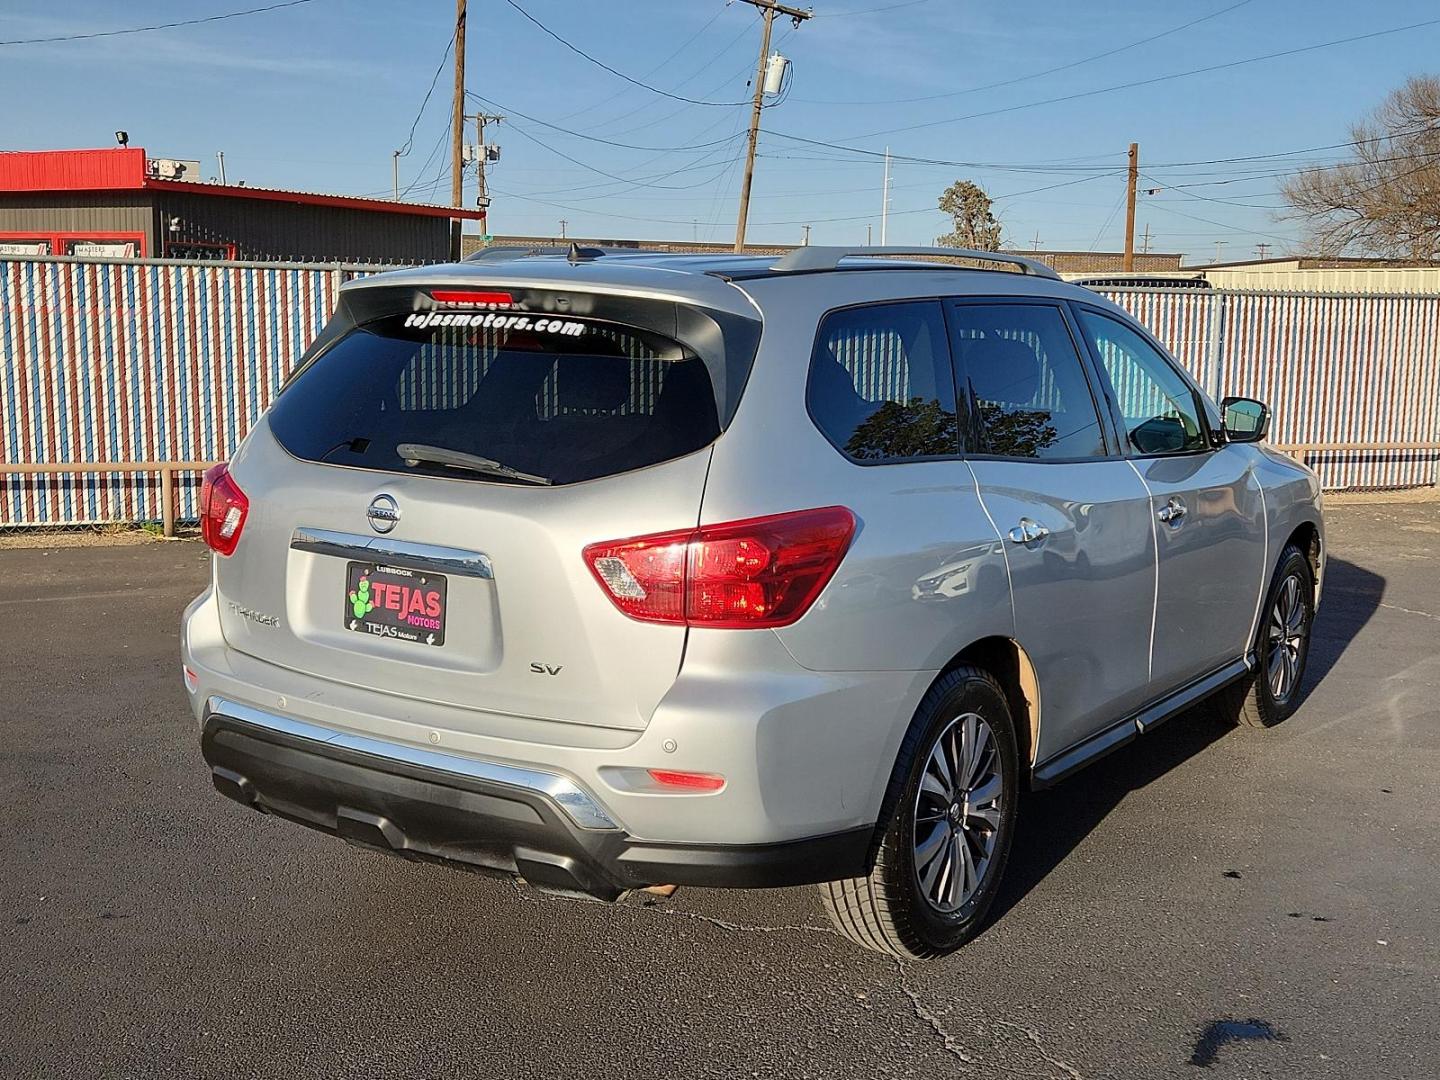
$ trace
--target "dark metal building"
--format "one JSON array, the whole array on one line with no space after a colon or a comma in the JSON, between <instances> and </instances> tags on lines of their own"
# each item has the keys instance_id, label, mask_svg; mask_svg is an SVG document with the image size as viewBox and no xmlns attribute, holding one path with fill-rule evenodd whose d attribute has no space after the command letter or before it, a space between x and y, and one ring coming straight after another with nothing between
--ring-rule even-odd
<instances>
[{"instance_id":1,"label":"dark metal building","mask_svg":"<svg viewBox=\"0 0 1440 1080\"><path fill-rule=\"evenodd\" d=\"M0 255L63 255L316 262L417 263L443 261L452 257L452 220L479 219L482 212L434 205L203 182L185 178L184 163L149 158L143 148L118 147L114 149L0 153Z\"/></svg>"}]
</instances>

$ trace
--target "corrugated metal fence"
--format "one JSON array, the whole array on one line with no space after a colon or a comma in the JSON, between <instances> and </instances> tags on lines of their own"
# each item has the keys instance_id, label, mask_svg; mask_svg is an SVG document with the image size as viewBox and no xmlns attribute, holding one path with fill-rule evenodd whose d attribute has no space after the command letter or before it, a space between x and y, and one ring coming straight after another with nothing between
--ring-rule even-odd
<instances>
[{"instance_id":1,"label":"corrugated metal fence","mask_svg":"<svg viewBox=\"0 0 1440 1080\"><path fill-rule=\"evenodd\" d=\"M328 318L349 268L127 261L0 260L0 448L6 462L211 460L227 457L272 398L291 366ZM155 477L141 474L0 476L0 525L159 520L161 513ZM198 478L192 475L180 481L179 517L195 519Z\"/></svg>"},{"instance_id":2,"label":"corrugated metal fence","mask_svg":"<svg viewBox=\"0 0 1440 1080\"><path fill-rule=\"evenodd\" d=\"M226 457L269 403L289 369L332 311L340 282L368 268L47 259L0 259L0 451L6 464L76 461L217 460ZM1120 290L1106 293L1153 330L1213 395L1246 394L1271 402L1276 443L1411 442L1440 440L1440 295L1360 296L1173 290ZM147 475L0 475L0 526L158 520L161 515L155 479ZM1328 488L1412 486L1437 482L1436 451L1347 451L1316 454L1313 459ZM179 517L193 520L198 477L182 480Z\"/></svg>"},{"instance_id":3,"label":"corrugated metal fence","mask_svg":"<svg viewBox=\"0 0 1440 1080\"><path fill-rule=\"evenodd\" d=\"M1129 310L1157 336L1217 400L1227 394L1250 396L1269 403L1273 417L1270 441L1280 444L1435 442L1440 439L1440 295L1360 295L1192 290L1116 290L1105 294ZM1440 478L1435 450L1355 451L1314 452L1310 459L1328 489L1400 487L1435 484Z\"/></svg>"}]
</instances>

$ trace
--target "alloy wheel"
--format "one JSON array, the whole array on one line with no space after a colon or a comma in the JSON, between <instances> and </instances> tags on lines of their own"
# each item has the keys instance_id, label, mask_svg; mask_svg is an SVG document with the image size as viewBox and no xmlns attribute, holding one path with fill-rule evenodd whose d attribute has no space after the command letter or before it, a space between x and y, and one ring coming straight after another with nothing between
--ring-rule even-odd
<instances>
[{"instance_id":1,"label":"alloy wheel","mask_svg":"<svg viewBox=\"0 0 1440 1080\"><path fill-rule=\"evenodd\" d=\"M914 869L922 897L938 912L951 915L968 903L981 887L995 852L1006 794L997 739L989 724L978 713L968 712L948 722L933 743L921 778L914 809Z\"/></svg>"},{"instance_id":2,"label":"alloy wheel","mask_svg":"<svg viewBox=\"0 0 1440 1080\"><path fill-rule=\"evenodd\" d=\"M1297 688L1306 636L1308 630L1302 583L1298 575L1290 574L1280 585L1268 624L1268 648L1267 675L1270 692L1276 703L1284 704Z\"/></svg>"}]
</instances>

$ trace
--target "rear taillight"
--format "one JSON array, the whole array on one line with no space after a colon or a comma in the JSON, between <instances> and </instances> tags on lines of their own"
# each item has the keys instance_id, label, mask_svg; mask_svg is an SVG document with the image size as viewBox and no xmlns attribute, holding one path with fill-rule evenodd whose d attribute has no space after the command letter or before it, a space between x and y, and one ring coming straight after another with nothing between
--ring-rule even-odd
<instances>
[{"instance_id":1,"label":"rear taillight","mask_svg":"<svg viewBox=\"0 0 1440 1080\"><path fill-rule=\"evenodd\" d=\"M226 557L232 555L237 545L248 514L249 500L230 474L228 463L219 463L204 473L200 500L202 535L204 542L217 553Z\"/></svg>"},{"instance_id":2,"label":"rear taillight","mask_svg":"<svg viewBox=\"0 0 1440 1080\"><path fill-rule=\"evenodd\" d=\"M586 546L583 558L618 609L638 620L721 628L762 628L788 625L801 617L830 580L848 548L855 526L855 516L845 507L827 507Z\"/></svg>"}]
</instances>

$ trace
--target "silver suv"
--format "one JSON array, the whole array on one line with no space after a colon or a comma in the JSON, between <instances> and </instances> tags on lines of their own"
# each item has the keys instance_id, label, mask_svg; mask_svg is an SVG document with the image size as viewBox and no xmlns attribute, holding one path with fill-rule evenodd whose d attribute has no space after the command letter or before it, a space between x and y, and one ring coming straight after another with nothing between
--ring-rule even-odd
<instances>
[{"instance_id":1,"label":"silver suv","mask_svg":"<svg viewBox=\"0 0 1440 1080\"><path fill-rule=\"evenodd\" d=\"M518 257L502 251L462 264L388 273L348 283L332 321L230 462L205 477L202 531L214 551L212 583L184 614L183 674L215 786L233 800L382 851L519 876L534 886L607 899L656 883L747 888L815 883L838 929L859 944L906 958L944 955L976 934L1001 881L1022 788L1050 785L1209 696L1240 722L1271 725L1297 707L1324 562L1320 488L1312 472L1264 446L1266 407L1244 398L1216 407L1144 329L1118 307L1027 260L975 252L881 249L804 248L779 259L599 252Z\"/></svg>"}]
</instances>

